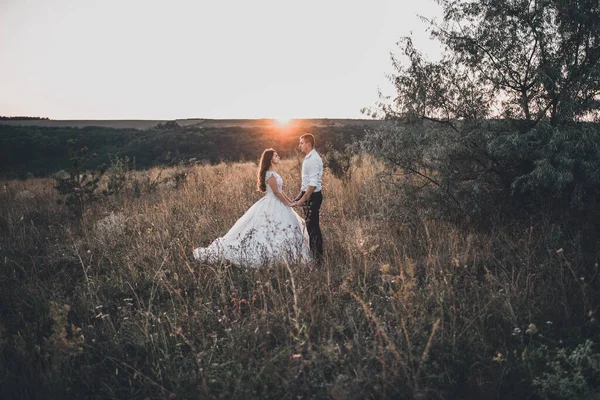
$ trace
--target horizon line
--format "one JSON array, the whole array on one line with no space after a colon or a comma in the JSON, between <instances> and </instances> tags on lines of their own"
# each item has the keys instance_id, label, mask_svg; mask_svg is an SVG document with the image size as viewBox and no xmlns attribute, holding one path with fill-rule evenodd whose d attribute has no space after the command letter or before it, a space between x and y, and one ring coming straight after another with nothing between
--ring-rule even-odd
<instances>
[{"instance_id":1,"label":"horizon line","mask_svg":"<svg viewBox=\"0 0 600 400\"><path fill-rule=\"evenodd\" d=\"M0 115L0 120L29 120L64 121L175 121L198 120L207 120L218 121L229 120L227 121L236 120L269 121L277 121L284 120L288 121L301 120L377 120L379 119L366 116L364 118L356 117L306 117L280 118L270 117L248 118L240 118L236 117L226 118L209 118L197 117L175 118L166 119L162 118L150 118L146 119L142 118L56 118L32 116L10 116Z\"/></svg>"}]
</instances>

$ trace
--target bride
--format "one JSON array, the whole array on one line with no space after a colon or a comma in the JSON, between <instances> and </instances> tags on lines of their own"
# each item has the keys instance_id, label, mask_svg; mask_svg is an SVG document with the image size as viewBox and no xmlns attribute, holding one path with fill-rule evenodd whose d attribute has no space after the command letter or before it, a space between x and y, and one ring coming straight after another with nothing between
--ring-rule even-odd
<instances>
[{"instance_id":1,"label":"bride","mask_svg":"<svg viewBox=\"0 0 600 400\"><path fill-rule=\"evenodd\" d=\"M309 239L304 220L292 209L293 202L282 190L283 180L275 170L282 160L274 149L265 149L261 156L257 179L258 190L267 194L256 202L233 226L224 236L216 239L207 247L194 249L193 254L195 259L209 263L217 263L225 260L240 266L257 267L277 261L305 262L310 260L309 245Z\"/></svg>"}]
</instances>

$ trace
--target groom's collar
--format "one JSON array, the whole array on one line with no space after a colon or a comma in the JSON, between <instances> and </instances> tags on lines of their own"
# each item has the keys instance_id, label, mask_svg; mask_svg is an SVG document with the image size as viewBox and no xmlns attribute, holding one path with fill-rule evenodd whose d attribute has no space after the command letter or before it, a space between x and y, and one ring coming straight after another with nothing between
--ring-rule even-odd
<instances>
[{"instance_id":1,"label":"groom's collar","mask_svg":"<svg viewBox=\"0 0 600 400\"><path fill-rule=\"evenodd\" d=\"M316 152L314 148L305 156L305 160L306 159L310 158L312 154Z\"/></svg>"}]
</instances>

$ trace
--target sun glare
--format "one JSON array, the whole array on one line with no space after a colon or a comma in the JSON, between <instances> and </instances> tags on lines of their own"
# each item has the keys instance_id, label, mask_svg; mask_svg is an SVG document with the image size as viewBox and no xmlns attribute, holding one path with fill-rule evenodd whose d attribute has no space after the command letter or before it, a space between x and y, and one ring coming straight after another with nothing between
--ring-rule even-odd
<instances>
[{"instance_id":1,"label":"sun glare","mask_svg":"<svg viewBox=\"0 0 600 400\"><path fill-rule=\"evenodd\" d=\"M289 125L291 121L291 118L276 118L275 121L280 127L285 127Z\"/></svg>"}]
</instances>

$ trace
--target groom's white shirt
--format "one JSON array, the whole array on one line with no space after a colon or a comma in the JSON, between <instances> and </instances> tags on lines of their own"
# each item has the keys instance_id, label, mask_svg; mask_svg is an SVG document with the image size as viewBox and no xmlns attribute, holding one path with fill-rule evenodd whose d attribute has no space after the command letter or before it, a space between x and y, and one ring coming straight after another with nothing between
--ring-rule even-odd
<instances>
[{"instance_id":1,"label":"groom's white shirt","mask_svg":"<svg viewBox=\"0 0 600 400\"><path fill-rule=\"evenodd\" d=\"M302 167L302 180L301 191L306 191L308 188L308 186L315 186L314 192L320 192L322 188L323 163L321 158L314 148L306 155Z\"/></svg>"}]
</instances>

